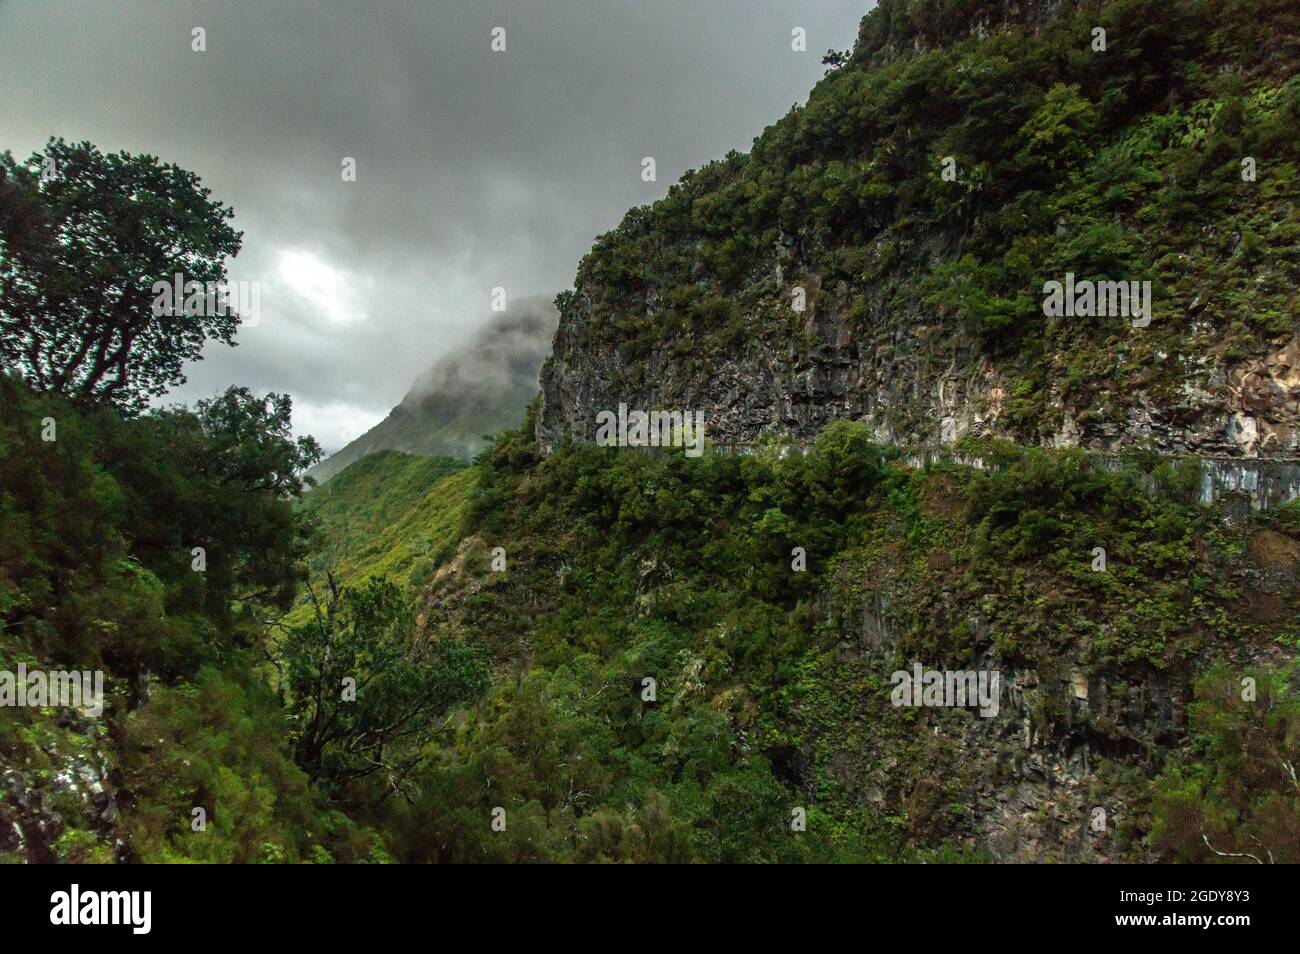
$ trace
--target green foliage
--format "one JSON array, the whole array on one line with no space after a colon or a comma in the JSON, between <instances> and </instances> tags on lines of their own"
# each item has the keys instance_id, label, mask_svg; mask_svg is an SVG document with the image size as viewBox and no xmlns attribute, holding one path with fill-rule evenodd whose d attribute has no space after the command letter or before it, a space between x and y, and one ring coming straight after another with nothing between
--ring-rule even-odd
<instances>
[{"instance_id":1,"label":"green foliage","mask_svg":"<svg viewBox=\"0 0 1300 954\"><path fill-rule=\"evenodd\" d=\"M18 660L35 667L103 670L106 696L101 720L84 719L60 710L0 709L0 760L15 773L0 790L0 817L26 819L27 860L252 861L274 849L285 861L325 854L350 861L373 855L373 836L327 807L294 763L282 710L254 667L267 615L282 611L293 599L306 539L292 503L302 488L296 473L317 458L314 442L290 438L290 401L275 394L261 400L238 388L188 411L176 408L129 418L110 406L87 407L52 393L35 393L19 378L4 375L0 388L0 667L12 671ZM111 791L119 822L115 828L82 787L95 778L105 799ZM211 823L202 834L189 828L192 808L203 806ZM193 546L205 547L206 567L194 570ZM71 788L54 785L56 776L80 780ZM28 812L57 812L58 820L28 816Z\"/></svg>"},{"instance_id":2,"label":"green foliage","mask_svg":"<svg viewBox=\"0 0 1300 954\"><path fill-rule=\"evenodd\" d=\"M1079 451L1021 450L1005 444L977 448L988 468L903 468L856 423L842 421L825 428L811 454L784 456L773 447L745 455L640 454L586 446L562 446L540 462L530 449L531 427L505 438L476 465L481 483L468 532L504 542L511 557L507 573L491 573L484 550L468 550L461 574L437 578L425 593L446 630L484 643L502 674L448 742L414 776L413 796L368 820L392 832L405 860L617 861L975 860L972 792L982 768L925 720L888 705L888 672L915 659L966 666L991 653L1005 666L1057 673L1063 654L1088 646L1082 664L1098 685L1121 679L1136 683L1189 672L1191 661L1238 641L1265 640L1282 627L1243 614L1235 554L1253 529L1225 527L1217 513L1189 502L1190 472L1172 464L1137 460L1113 470ZM1046 695L1028 711L1044 736L1073 731L1060 700ZM1099 719L1085 730L1120 747L1131 744L1125 729ZM807 810L808 831L790 831L791 811ZM872 627L890 634L882 649L867 652ZM1094 546L1109 551L1106 572L1092 570ZM806 548L807 572L792 570L791 550ZM506 811L506 831L489 827L496 807ZM655 679L655 699L644 696L647 675Z\"/></svg>"},{"instance_id":3,"label":"green foliage","mask_svg":"<svg viewBox=\"0 0 1300 954\"><path fill-rule=\"evenodd\" d=\"M1137 390L1172 398L1191 363L1259 357L1271 337L1295 330L1300 242L1294 209L1300 200L1300 152L1292 130L1300 99L1292 46L1275 41L1296 29L1294 7L1281 0L1118 0L1099 9L1047 16L1037 7L913 0L879 5L865 16L856 50L813 89L808 101L762 132L748 156L734 154L684 176L661 202L629 212L620 228L600 237L581 264L565 308L583 310L581 347L617 350L631 386L640 386L650 355L677 355L686 362L686 390L706 388L717 362L756 346L784 350L796 328L786 303L793 284L811 285L809 307L817 316L850 319L861 347L892 355L897 341L924 326L972 342L1009 380L1034 381L1035 399L1019 401L999 423L1030 444L1056 429L1046 393L1090 411L1088 422L1126 424L1126 403ZM1068 272L1079 278L1153 282L1153 322L1137 336L1122 317L1049 321L1042 313L1043 284ZM1106 28L1111 43L1104 53L1090 50L1091 28ZM930 426L920 416L891 422L900 434ZM1249 155L1259 165L1258 181L1243 182L1241 160ZM956 180L940 176L947 158L955 162Z\"/></svg>"},{"instance_id":4,"label":"green foliage","mask_svg":"<svg viewBox=\"0 0 1300 954\"><path fill-rule=\"evenodd\" d=\"M302 486L295 474L319 455L313 441L289 436L289 398L273 394L261 400L238 388L191 411L170 409L128 419L109 407L84 412L60 396L33 394L21 381L6 376L0 382L0 516L7 530L0 545L0 604L8 632L22 636L44 658L94 666L106 664L128 678L145 671L165 675L192 675L203 661L246 639L262 608L288 607L306 544L291 502ZM204 548L205 570L194 571L194 547ZM55 440L44 441L45 421L53 421Z\"/></svg>"},{"instance_id":5,"label":"green foliage","mask_svg":"<svg viewBox=\"0 0 1300 954\"><path fill-rule=\"evenodd\" d=\"M304 496L300 509L314 526L313 547L306 561L313 577L320 579L329 571L341 585L361 584L374 575L418 587L454 553L465 529L466 514L478 480L465 462L443 457L416 457L391 450L366 456ZM309 618L305 602L289 619L296 623Z\"/></svg>"},{"instance_id":6,"label":"green foliage","mask_svg":"<svg viewBox=\"0 0 1300 954\"><path fill-rule=\"evenodd\" d=\"M315 618L309 623L291 629L277 650L288 695L288 719L293 726L300 762L312 778L328 781L333 787L382 771L388 784L400 792L413 768L423 759L418 748L438 718L454 705L480 694L487 684L487 671L474 647L442 635L416 640L412 607L395 584L373 578L366 586L340 591L314 606Z\"/></svg>"},{"instance_id":7,"label":"green foliage","mask_svg":"<svg viewBox=\"0 0 1300 954\"><path fill-rule=\"evenodd\" d=\"M131 798L123 808L123 828L135 860L151 863L168 862L247 863L271 859L286 862L323 859L360 860L370 855L372 838L337 811L322 810L306 776L294 762L283 735L278 701L242 660L219 669L205 666L190 683L156 689L147 705L125 717L123 728L120 799ZM195 831L194 808L203 808L202 829Z\"/></svg>"},{"instance_id":8,"label":"green foliage","mask_svg":"<svg viewBox=\"0 0 1300 954\"><path fill-rule=\"evenodd\" d=\"M53 137L44 149L20 164L7 152L0 154L0 360L21 370L36 387L79 398L111 401L135 411L182 380L182 363L196 358L209 339L233 343L238 315L193 313L153 314L154 282L172 283L178 273L184 282L219 283L225 280L225 259L238 253L242 236L227 225L234 211L213 200L195 175L147 155L104 154L88 142L71 145Z\"/></svg>"},{"instance_id":9,"label":"green foliage","mask_svg":"<svg viewBox=\"0 0 1300 954\"><path fill-rule=\"evenodd\" d=\"M1300 705L1294 664L1279 672L1254 669L1245 671L1224 665L1213 668L1196 681L1196 701L1190 706L1192 745L1183 758L1167 767L1158 781L1153 800L1152 845L1169 860L1192 863L1253 861L1257 863L1294 863L1300 859L1300 789L1295 778L1300 757Z\"/></svg>"}]
</instances>

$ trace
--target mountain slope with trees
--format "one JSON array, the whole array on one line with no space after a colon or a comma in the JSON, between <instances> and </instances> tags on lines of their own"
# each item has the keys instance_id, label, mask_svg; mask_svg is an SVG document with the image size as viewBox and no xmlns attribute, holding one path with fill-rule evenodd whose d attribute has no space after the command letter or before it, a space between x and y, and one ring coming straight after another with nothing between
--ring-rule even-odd
<instances>
[{"instance_id":1,"label":"mountain slope with trees","mask_svg":"<svg viewBox=\"0 0 1300 954\"><path fill-rule=\"evenodd\" d=\"M1235 515L1201 502L1202 462L1152 449L1280 455L1291 440L1288 336L1295 333L1295 5L1267 0L1013 4L886 0L864 18L858 43L802 106L739 155L702 169L598 242L560 302L555 354L527 416L469 463L390 452L362 458L310 493L300 477L320 448L290 435L288 398L233 389L191 409L144 410L208 339L229 340L234 324L202 320L179 334L140 297L177 245L214 281L237 244L225 209L190 175L155 159L51 142L71 181L43 180L44 155L0 162L0 358L0 667L102 668L105 710L0 708L0 861L771 861L1300 861L1300 676L1300 503ZM1045 321L1034 299L1045 275L1073 267L1082 275L1134 274L1164 285L1152 324ZM593 409L643 401L643 407L704 407L711 440L751 444L745 453L593 447L584 428ZM892 676L915 667L1000 673L998 707L895 705ZM58 241L93 209L95 257L82 263ZM897 446L946 432L956 459L906 456ZM104 309L106 288L126 288L127 313ZM812 310L788 311L788 291L803 282ZM1243 149L1261 159L1256 182L1240 179ZM1107 59L1089 47L1095 25L1107 29ZM936 175L946 154L958 159L955 181Z\"/></svg>"},{"instance_id":2,"label":"mountain slope with trees","mask_svg":"<svg viewBox=\"0 0 1300 954\"><path fill-rule=\"evenodd\" d=\"M359 578L349 587L311 579L319 529L300 507L304 472L322 456L314 439L292 437L290 399L236 388L189 408L148 409L149 400L183 380L183 367L211 338L233 344L238 314L153 309L153 283L180 271L182 280L220 283L240 238L224 224L233 215L191 174L149 156L105 155L90 144L55 141L23 163L0 154L0 326L4 331L0 405L0 674L88 671L103 682L99 696L0 704L0 862L172 862L387 861L386 836L356 820L358 804L382 803L424 759L422 749L457 708L482 693L488 676L481 652L468 643L418 636L406 588L384 579ZM429 481L463 466L448 460L418 460L415 469ZM300 622L288 617L305 584L314 610ZM358 511L340 530L344 540L367 515Z\"/></svg>"},{"instance_id":3,"label":"mountain slope with trees","mask_svg":"<svg viewBox=\"0 0 1300 954\"><path fill-rule=\"evenodd\" d=\"M748 154L735 153L688 174L655 204L630 210L619 227L599 238L558 303L562 314L553 357L543 371L542 446L594 437L597 411L619 406L699 409L715 443L810 439L831 419L860 419L882 443L939 446L970 436L999 436L1034 445L1081 446L1117 453L1132 446L1237 458L1300 457L1300 213L1300 77L1300 14L1289 0L1118 0L1011 4L997 0L884 0L864 19L857 44L798 107L764 131ZM1044 315L1045 283L1077 281L1151 282L1150 323L1125 315Z\"/></svg>"}]
</instances>

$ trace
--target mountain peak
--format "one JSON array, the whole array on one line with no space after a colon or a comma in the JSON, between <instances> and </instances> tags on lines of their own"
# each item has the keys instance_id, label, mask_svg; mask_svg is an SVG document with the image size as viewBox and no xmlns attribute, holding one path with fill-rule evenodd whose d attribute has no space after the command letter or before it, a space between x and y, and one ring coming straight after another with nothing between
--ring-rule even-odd
<instances>
[{"instance_id":1,"label":"mountain peak","mask_svg":"<svg viewBox=\"0 0 1300 954\"><path fill-rule=\"evenodd\" d=\"M518 425L529 402L536 396L540 366L549 352L558 316L553 305L544 297L527 297L512 302L507 312L495 314L464 346L443 356L419 377L402 400L384 420L309 471L309 475L322 482L358 459L381 450L395 450L414 455L471 458L484 447L483 437Z\"/></svg>"}]
</instances>

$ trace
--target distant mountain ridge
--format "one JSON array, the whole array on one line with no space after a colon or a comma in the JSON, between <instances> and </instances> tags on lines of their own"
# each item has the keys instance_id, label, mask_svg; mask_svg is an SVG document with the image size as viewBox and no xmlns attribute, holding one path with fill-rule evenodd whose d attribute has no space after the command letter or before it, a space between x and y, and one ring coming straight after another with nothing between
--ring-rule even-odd
<instances>
[{"instance_id":1,"label":"distant mountain ridge","mask_svg":"<svg viewBox=\"0 0 1300 954\"><path fill-rule=\"evenodd\" d=\"M322 482L357 460L382 450L395 450L414 455L471 458L484 447L483 436L517 426L527 405L538 394L540 369L549 352L559 316L548 299L530 296L511 303L508 311L496 316L463 348L441 358L418 379L400 403L380 423L311 469L309 475Z\"/></svg>"}]
</instances>

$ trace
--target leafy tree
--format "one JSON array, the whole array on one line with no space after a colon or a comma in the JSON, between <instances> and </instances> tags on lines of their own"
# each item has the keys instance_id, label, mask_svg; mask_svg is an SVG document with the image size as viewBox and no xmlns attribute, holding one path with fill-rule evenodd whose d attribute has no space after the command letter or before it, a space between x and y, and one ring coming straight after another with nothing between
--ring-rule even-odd
<instances>
[{"instance_id":1,"label":"leafy tree","mask_svg":"<svg viewBox=\"0 0 1300 954\"><path fill-rule=\"evenodd\" d=\"M274 392L259 398L245 388L232 387L216 398L198 401L193 412L180 408L151 412L116 436L117 448L106 444L103 451L121 482L130 485L136 555L154 565L168 565L174 572L167 574L194 588L196 574L191 571L192 548L204 547L207 567L201 578L203 610L214 619L228 621L231 601L272 603L287 609L303 574L298 564L307 551L306 519L291 506L303 491L302 471L321 459L321 449L313 437L294 438L291 432L291 398ZM166 447L167 454L150 454L149 447ZM131 443L131 454L121 454L122 443Z\"/></svg>"},{"instance_id":2,"label":"leafy tree","mask_svg":"<svg viewBox=\"0 0 1300 954\"><path fill-rule=\"evenodd\" d=\"M365 586L339 591L330 576L328 596L320 601L312 590L315 619L307 624L291 628L282 648L291 719L297 724L299 762L310 775L337 785L382 772L390 791L404 792L409 775L425 758L420 746L435 728L435 720L450 708L481 693L488 683L487 668L475 647L449 637L418 637L411 607L395 584L373 577Z\"/></svg>"},{"instance_id":3,"label":"leafy tree","mask_svg":"<svg viewBox=\"0 0 1300 954\"><path fill-rule=\"evenodd\" d=\"M183 379L182 363L196 358L209 338L232 344L239 317L226 308L209 315L187 314L178 305L172 313L153 314L155 281L217 283L225 281L225 259L238 253L242 236L228 225L234 211L213 200L196 175L148 155L104 154L90 143L69 144L53 137L44 149L20 164L7 151L0 155L0 361L17 368L40 389L136 409Z\"/></svg>"},{"instance_id":4,"label":"leafy tree","mask_svg":"<svg viewBox=\"0 0 1300 954\"><path fill-rule=\"evenodd\" d=\"M1248 678L1226 664L1215 667L1196 681L1197 701L1189 708L1196 760L1170 766L1158 781L1153 802L1154 822L1149 841L1168 858L1182 862L1293 863L1300 859L1300 783L1296 780L1300 758L1300 703L1293 686L1295 663L1282 670L1250 671Z\"/></svg>"},{"instance_id":5,"label":"leafy tree","mask_svg":"<svg viewBox=\"0 0 1300 954\"><path fill-rule=\"evenodd\" d=\"M828 67L827 74L844 66L849 60L851 56L851 51L837 51L833 49L828 49L822 60L822 65Z\"/></svg>"},{"instance_id":6,"label":"leafy tree","mask_svg":"<svg viewBox=\"0 0 1300 954\"><path fill-rule=\"evenodd\" d=\"M237 387L190 410L178 407L129 418L110 406L85 409L56 394L34 392L16 375L0 376L0 577L0 620L9 631L26 635L52 657L82 663L105 661L125 676L147 671L166 678L189 674L233 639L260 639L257 617L265 607L287 608L294 598L306 545L305 520L292 506L303 484L295 474L321 456L315 441L290 435L290 401L285 395L256 396ZM39 422L48 417L58 421L58 440L41 441ZM201 573L195 565L195 547L203 548Z\"/></svg>"}]
</instances>

